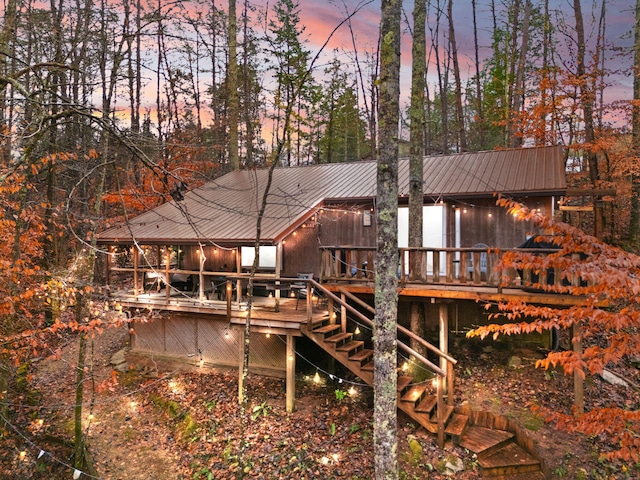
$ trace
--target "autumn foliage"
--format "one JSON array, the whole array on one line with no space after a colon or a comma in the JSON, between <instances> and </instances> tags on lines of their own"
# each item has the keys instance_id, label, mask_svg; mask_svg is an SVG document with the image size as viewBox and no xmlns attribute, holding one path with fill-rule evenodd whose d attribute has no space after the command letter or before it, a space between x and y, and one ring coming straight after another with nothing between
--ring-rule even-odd
<instances>
[{"instance_id":1,"label":"autumn foliage","mask_svg":"<svg viewBox=\"0 0 640 480\"><path fill-rule=\"evenodd\" d=\"M573 305L562 308L518 302L505 302L497 305L497 312L489 316L495 323L478 328L467 335L481 337L541 332L555 329L572 333L575 326L581 327L583 351L553 351L537 363L537 367L546 369L558 368L569 374L576 372L581 376L601 374L605 368L612 369L630 360L637 360L640 353L640 257L604 243L574 227L555 221L510 200L501 199L497 202L522 220L529 220L547 233L540 240L553 243L557 250L543 255L527 251L506 251L498 268L532 272L532 278L545 279L544 272L554 272L554 282L535 282L530 286L537 290L572 296L579 300ZM556 422L559 427L589 435L603 435L609 437L610 451L601 454L610 460L640 461L640 412L638 403L613 404L606 408L589 408L588 401L585 414L579 415L555 411L545 412L549 420Z\"/></svg>"}]
</instances>

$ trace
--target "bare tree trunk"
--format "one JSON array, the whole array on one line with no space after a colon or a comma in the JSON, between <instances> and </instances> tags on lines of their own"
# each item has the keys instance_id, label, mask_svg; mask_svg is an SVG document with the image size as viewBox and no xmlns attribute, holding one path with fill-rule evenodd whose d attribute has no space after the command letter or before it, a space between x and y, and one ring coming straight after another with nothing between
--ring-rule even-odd
<instances>
[{"instance_id":1,"label":"bare tree trunk","mask_svg":"<svg viewBox=\"0 0 640 480\"><path fill-rule=\"evenodd\" d=\"M455 86L456 116L458 131L458 139L459 151L463 152L467 151L467 145L465 127L463 106L462 97L462 89L459 64L457 50L457 46L456 42L452 8L453 4L453 0L449 0L448 5L449 35L450 53L453 63Z\"/></svg>"},{"instance_id":2,"label":"bare tree trunk","mask_svg":"<svg viewBox=\"0 0 640 480\"><path fill-rule=\"evenodd\" d=\"M511 99L510 115L509 120L510 124L509 137L509 147L518 147L522 145L522 136L520 133L520 110L522 106L524 94L524 78L525 62L529 44L529 31L531 4L531 0L526 0L525 5L522 32L522 38L513 87L513 93Z\"/></svg>"},{"instance_id":3,"label":"bare tree trunk","mask_svg":"<svg viewBox=\"0 0 640 480\"><path fill-rule=\"evenodd\" d=\"M233 170L238 170L240 166L238 154L238 135L239 113L238 82L237 49L237 29L236 0L229 0L228 37L229 35L229 54L228 77L227 86L228 84L229 132L229 161L230 165Z\"/></svg>"},{"instance_id":4,"label":"bare tree trunk","mask_svg":"<svg viewBox=\"0 0 640 480\"><path fill-rule=\"evenodd\" d=\"M640 156L640 0L636 0L635 11L635 21L634 40L633 91L632 122L632 154L636 159L636 165ZM636 172L632 172L631 178L632 188L630 225L629 228L629 239L633 244L637 243L640 235L640 175Z\"/></svg>"},{"instance_id":5,"label":"bare tree trunk","mask_svg":"<svg viewBox=\"0 0 640 480\"><path fill-rule=\"evenodd\" d=\"M11 51L10 45L13 41L15 34L17 11L17 4L16 0L8 0L4 14L4 23L0 32L0 75L8 77L8 64L7 59ZM7 87L0 88L0 132L10 131L9 124L11 118L7 111ZM3 144L0 153L0 165L7 165L11 154L11 135L4 135Z\"/></svg>"},{"instance_id":6,"label":"bare tree trunk","mask_svg":"<svg viewBox=\"0 0 640 480\"><path fill-rule=\"evenodd\" d=\"M481 86L480 69L479 46L476 12L477 12L476 0L472 0L474 43L475 72L476 100L476 112L480 126L478 130L478 138L480 147L484 149L484 111L482 97L483 99L483 94Z\"/></svg>"},{"instance_id":7,"label":"bare tree trunk","mask_svg":"<svg viewBox=\"0 0 640 480\"><path fill-rule=\"evenodd\" d=\"M381 55L379 120L379 151L378 155L376 219L377 223L377 252L375 294L374 353L374 458L375 476L376 480L398 479L397 442L396 370L397 366L397 284L398 252L397 248L398 158L399 86L401 0L383 0L381 20Z\"/></svg>"},{"instance_id":8,"label":"bare tree trunk","mask_svg":"<svg viewBox=\"0 0 640 480\"><path fill-rule=\"evenodd\" d=\"M596 154L593 151L595 136L593 120L593 111L594 97L590 82L587 78L585 60L586 43L583 17L581 7L581 0L574 0L573 4L576 24L577 44L577 66L576 70L578 83L580 86L580 103L582 104L585 130L584 134L585 146L590 177L593 186L596 186L599 179L599 174Z\"/></svg>"},{"instance_id":9,"label":"bare tree trunk","mask_svg":"<svg viewBox=\"0 0 640 480\"><path fill-rule=\"evenodd\" d=\"M414 22L412 54L412 81L410 115L410 181L409 204L409 247L422 247L423 213L423 169L425 112L426 68L426 0L415 0L413 16ZM421 302L412 302L411 307L411 330L420 337L424 337L424 324L421 312ZM410 252L411 271L415 279L421 267L421 256L414 252ZM423 356L426 352L421 343L411 340L411 347Z\"/></svg>"}]
</instances>

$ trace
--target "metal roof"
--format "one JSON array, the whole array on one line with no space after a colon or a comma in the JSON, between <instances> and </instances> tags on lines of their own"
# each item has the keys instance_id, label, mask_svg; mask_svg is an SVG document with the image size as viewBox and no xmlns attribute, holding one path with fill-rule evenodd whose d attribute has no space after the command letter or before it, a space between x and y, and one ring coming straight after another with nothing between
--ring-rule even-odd
<instances>
[{"instance_id":1,"label":"metal roof","mask_svg":"<svg viewBox=\"0 0 640 480\"><path fill-rule=\"evenodd\" d=\"M108 229L99 235L99 243L131 242L134 237L139 243L162 243L185 244L203 242L252 244L256 235L256 222L268 176L268 169L248 169L229 173L185 194L182 202L171 201L132 219L125 225ZM564 193L566 186L562 147L537 147L424 157L424 196L441 198L490 197L497 193L509 195L551 195ZM326 202L372 199L376 194L376 161L327 164L275 169L261 226L261 240L266 243L277 241L299 224L317 207ZM409 195L409 159L399 159L399 196Z\"/></svg>"}]
</instances>

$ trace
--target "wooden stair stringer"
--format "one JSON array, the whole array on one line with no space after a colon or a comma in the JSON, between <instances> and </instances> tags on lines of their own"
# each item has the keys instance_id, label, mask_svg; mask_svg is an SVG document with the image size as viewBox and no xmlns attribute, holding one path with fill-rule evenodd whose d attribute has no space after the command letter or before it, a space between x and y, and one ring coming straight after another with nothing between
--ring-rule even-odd
<instances>
[{"instance_id":1,"label":"wooden stair stringer","mask_svg":"<svg viewBox=\"0 0 640 480\"><path fill-rule=\"evenodd\" d=\"M325 330L317 333L313 330L303 327L301 330L303 334L309 338L326 352L341 363L344 366L370 386L373 385L373 372L371 371L363 370L360 362L352 361L349 359L353 356L351 351L344 351L336 349L335 342L327 342L325 336Z\"/></svg>"}]
</instances>

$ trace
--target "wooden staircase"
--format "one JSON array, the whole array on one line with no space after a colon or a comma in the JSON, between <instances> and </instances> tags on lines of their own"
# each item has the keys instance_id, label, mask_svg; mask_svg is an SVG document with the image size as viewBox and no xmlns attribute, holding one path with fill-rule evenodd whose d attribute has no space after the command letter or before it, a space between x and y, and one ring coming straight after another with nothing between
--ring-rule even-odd
<instances>
[{"instance_id":1,"label":"wooden staircase","mask_svg":"<svg viewBox=\"0 0 640 480\"><path fill-rule=\"evenodd\" d=\"M545 476L541 470L541 463L517 444L512 433L506 431L470 425L469 416L455 411L454 406L443 401L439 402L430 382L414 383L412 377L399 373L397 381L397 404L399 409L432 434L439 435L438 420L438 403L442 404L441 422L444 432L440 432L439 438L446 438L476 454L481 475L499 480L518 480L522 479L543 480ZM354 339L354 333L342 331L341 325L332 322L328 316L320 320L316 320L303 327L302 332L330 355L369 385L373 385L373 350L365 347L365 341Z\"/></svg>"}]
</instances>

